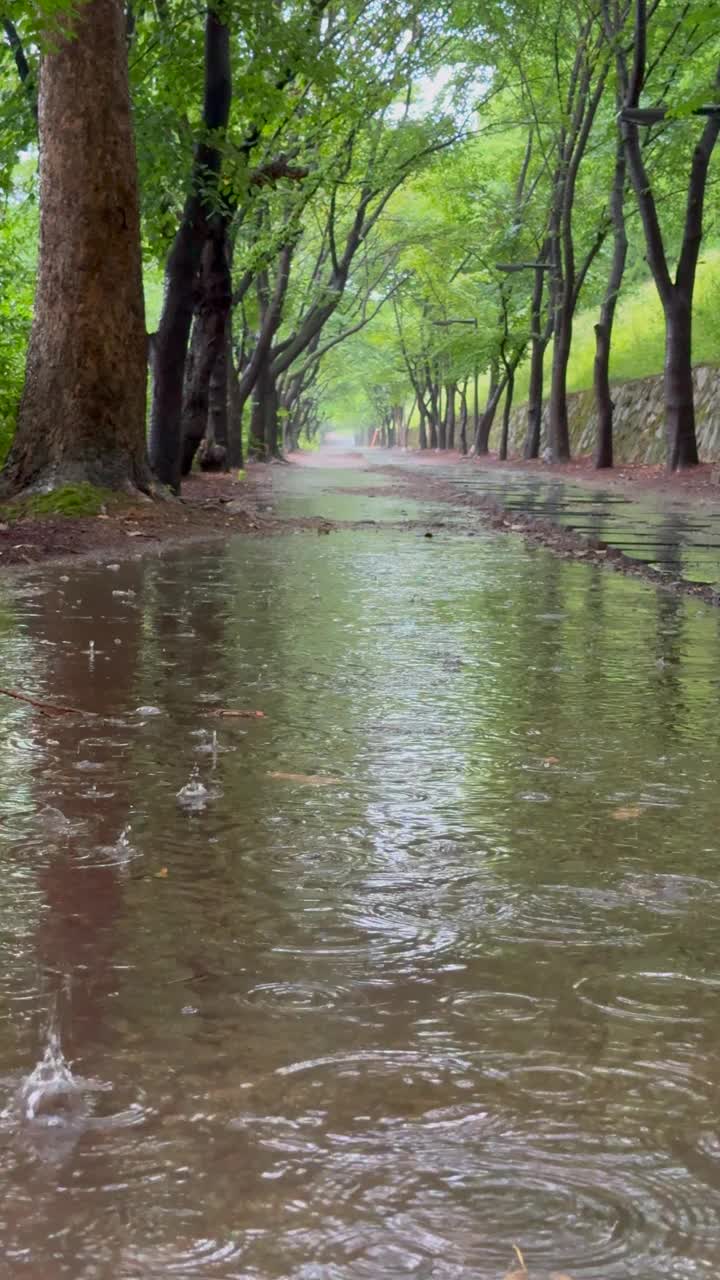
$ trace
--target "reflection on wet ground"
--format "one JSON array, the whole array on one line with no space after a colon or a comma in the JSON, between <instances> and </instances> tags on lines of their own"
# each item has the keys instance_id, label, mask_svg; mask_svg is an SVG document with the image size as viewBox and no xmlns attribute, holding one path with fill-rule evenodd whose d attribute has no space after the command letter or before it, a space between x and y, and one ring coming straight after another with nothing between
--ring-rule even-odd
<instances>
[{"instance_id":1,"label":"reflection on wet ground","mask_svg":"<svg viewBox=\"0 0 720 1280\"><path fill-rule=\"evenodd\" d=\"M438 475L456 485L461 493L476 492L493 499L509 511L549 519L565 528L602 540L618 548L630 557L658 567L690 582L709 584L720 583L720 502L688 505L681 499L649 494L634 495L630 498L615 490L590 489L566 480L508 468L484 469L467 463L453 464L438 462L437 466L422 467L424 472ZM397 466L403 465L400 455L385 455Z\"/></svg>"},{"instance_id":2,"label":"reflection on wet ground","mask_svg":"<svg viewBox=\"0 0 720 1280\"><path fill-rule=\"evenodd\" d=\"M719 818L720 617L704 606L492 534L468 540L450 525L438 539L381 528L399 500L363 500L378 528L231 542L119 565L47 569L24 585L6 583L0 596L3 684L96 713L49 719L21 705L2 702L0 1006L0 1225L6 1277L134 1280L170 1276L272 1280L499 1277L520 1246L534 1277L564 1271L578 1280L714 1276L720 1263L720 881ZM297 486L352 486L349 476L283 479L289 506L306 501ZM217 718L217 707L265 711L265 719ZM360 500L345 494L343 511L354 520Z\"/></svg>"}]
</instances>

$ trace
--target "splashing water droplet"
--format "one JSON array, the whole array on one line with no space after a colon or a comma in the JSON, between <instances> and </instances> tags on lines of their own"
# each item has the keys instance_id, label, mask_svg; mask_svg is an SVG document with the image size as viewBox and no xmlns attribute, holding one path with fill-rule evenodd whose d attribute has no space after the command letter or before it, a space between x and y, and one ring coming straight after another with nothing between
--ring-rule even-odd
<instances>
[{"instance_id":1,"label":"splashing water droplet","mask_svg":"<svg viewBox=\"0 0 720 1280\"><path fill-rule=\"evenodd\" d=\"M190 811L200 811L206 808L210 795L209 791L200 780L198 766L194 766L189 780L176 794L176 798L180 807Z\"/></svg>"}]
</instances>

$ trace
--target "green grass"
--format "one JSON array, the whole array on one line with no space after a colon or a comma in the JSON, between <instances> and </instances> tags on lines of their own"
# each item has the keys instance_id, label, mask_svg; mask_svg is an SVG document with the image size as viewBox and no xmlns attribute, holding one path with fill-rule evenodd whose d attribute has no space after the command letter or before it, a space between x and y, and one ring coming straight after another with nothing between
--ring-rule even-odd
<instances>
[{"instance_id":1,"label":"green grass","mask_svg":"<svg viewBox=\"0 0 720 1280\"><path fill-rule=\"evenodd\" d=\"M611 353L610 377L617 382L662 373L664 358L664 326L663 315L657 291L652 281L648 281L619 302ZM693 359L694 364L720 364L720 249L706 252L699 266L695 292L693 319L694 328ZM576 320L568 383L570 391L584 390L592 386L595 345L594 325L597 319L597 309L582 311ZM521 398L527 397L527 372Z\"/></svg>"}]
</instances>

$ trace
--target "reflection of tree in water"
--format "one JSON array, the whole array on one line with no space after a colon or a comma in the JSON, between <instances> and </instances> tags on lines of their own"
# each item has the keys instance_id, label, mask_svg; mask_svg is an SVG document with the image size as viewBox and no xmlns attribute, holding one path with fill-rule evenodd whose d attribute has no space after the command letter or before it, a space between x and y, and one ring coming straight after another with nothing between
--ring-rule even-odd
<instances>
[{"instance_id":1,"label":"reflection of tree in water","mask_svg":"<svg viewBox=\"0 0 720 1280\"><path fill-rule=\"evenodd\" d=\"M48 832L46 856L38 858L37 882L46 907L39 915L35 938L36 958L50 1002L56 1009L57 1027L66 1057L81 1058L105 1040L104 1017L107 999L118 983L113 964L117 924L123 908L122 868L113 864L112 852L128 822L133 774L128 757L127 734L119 725L109 726L99 718L66 717L40 720L30 711L39 748L28 776L39 822L46 811L58 815L60 830ZM29 612L24 624L44 661L43 694L49 699L95 713L96 717L120 715L129 709L142 637L135 603L142 591L143 572L138 564L129 563L118 574L101 569L85 569L41 596L36 609ZM113 595L113 591L134 592L133 596Z\"/></svg>"},{"instance_id":2,"label":"reflection of tree in water","mask_svg":"<svg viewBox=\"0 0 720 1280\"><path fill-rule=\"evenodd\" d=\"M104 719L126 713L133 704L132 692L142 644L137 603L141 599L143 571L130 563L117 574L100 568L83 568L32 601L21 620L32 651L22 676L22 687L48 700L95 712L95 717L43 717L29 708L23 713L33 750L22 757L23 783L32 798L33 816L25 817L16 842L23 851L23 875L34 880L38 907L31 936L19 939L12 960L21 976L31 954L41 1001L35 1006L32 1038L21 1036L24 1088L18 1094L18 1127L13 1140L19 1156L0 1175L3 1198L9 1213L4 1246L27 1253L39 1275L79 1275L89 1264L101 1266L107 1247L104 1227L94 1236L95 1224L111 1223L107 1238L123 1213L124 1195L117 1191L110 1206L101 1189L113 1184L112 1143L98 1140L98 1131L131 1100L123 1085L118 1092L113 1011L122 966L117 965L126 892L126 873L117 839L127 825L135 779L132 761L132 735L119 723ZM34 1215L14 1211L23 1195L33 1200ZM133 596L113 595L113 591L135 592ZM66 1183L77 1193L68 1197ZM98 1092L98 1081L110 1087Z\"/></svg>"},{"instance_id":3,"label":"reflection of tree in water","mask_svg":"<svg viewBox=\"0 0 720 1280\"><path fill-rule=\"evenodd\" d=\"M654 684L656 695L653 699L654 709L649 712L656 720L662 735L660 746L663 751L670 749L688 712L683 691L683 661L686 645L687 605L685 598L659 588L656 594L656 625L654 649L657 674ZM687 527L687 519L683 513L667 512L658 526L657 533L662 567L677 577L683 576L683 536Z\"/></svg>"}]
</instances>

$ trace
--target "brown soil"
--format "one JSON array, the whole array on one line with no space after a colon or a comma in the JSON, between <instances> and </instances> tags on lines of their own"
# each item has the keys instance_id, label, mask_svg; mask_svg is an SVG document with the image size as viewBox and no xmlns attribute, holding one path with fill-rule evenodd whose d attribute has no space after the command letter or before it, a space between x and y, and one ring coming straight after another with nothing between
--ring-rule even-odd
<instances>
[{"instance_id":1,"label":"brown soil","mask_svg":"<svg viewBox=\"0 0 720 1280\"><path fill-rule=\"evenodd\" d=\"M111 556L126 557L148 549L223 536L230 532L259 536L274 532L289 523L274 519L271 506L271 467L249 467L244 482L224 474L196 474L183 484L182 498L126 504L105 515L82 517L44 515L40 517L22 516L0 525L0 568L33 564L47 560L86 556L104 558ZM299 520L291 522L300 527L322 525L322 521Z\"/></svg>"}]
</instances>

